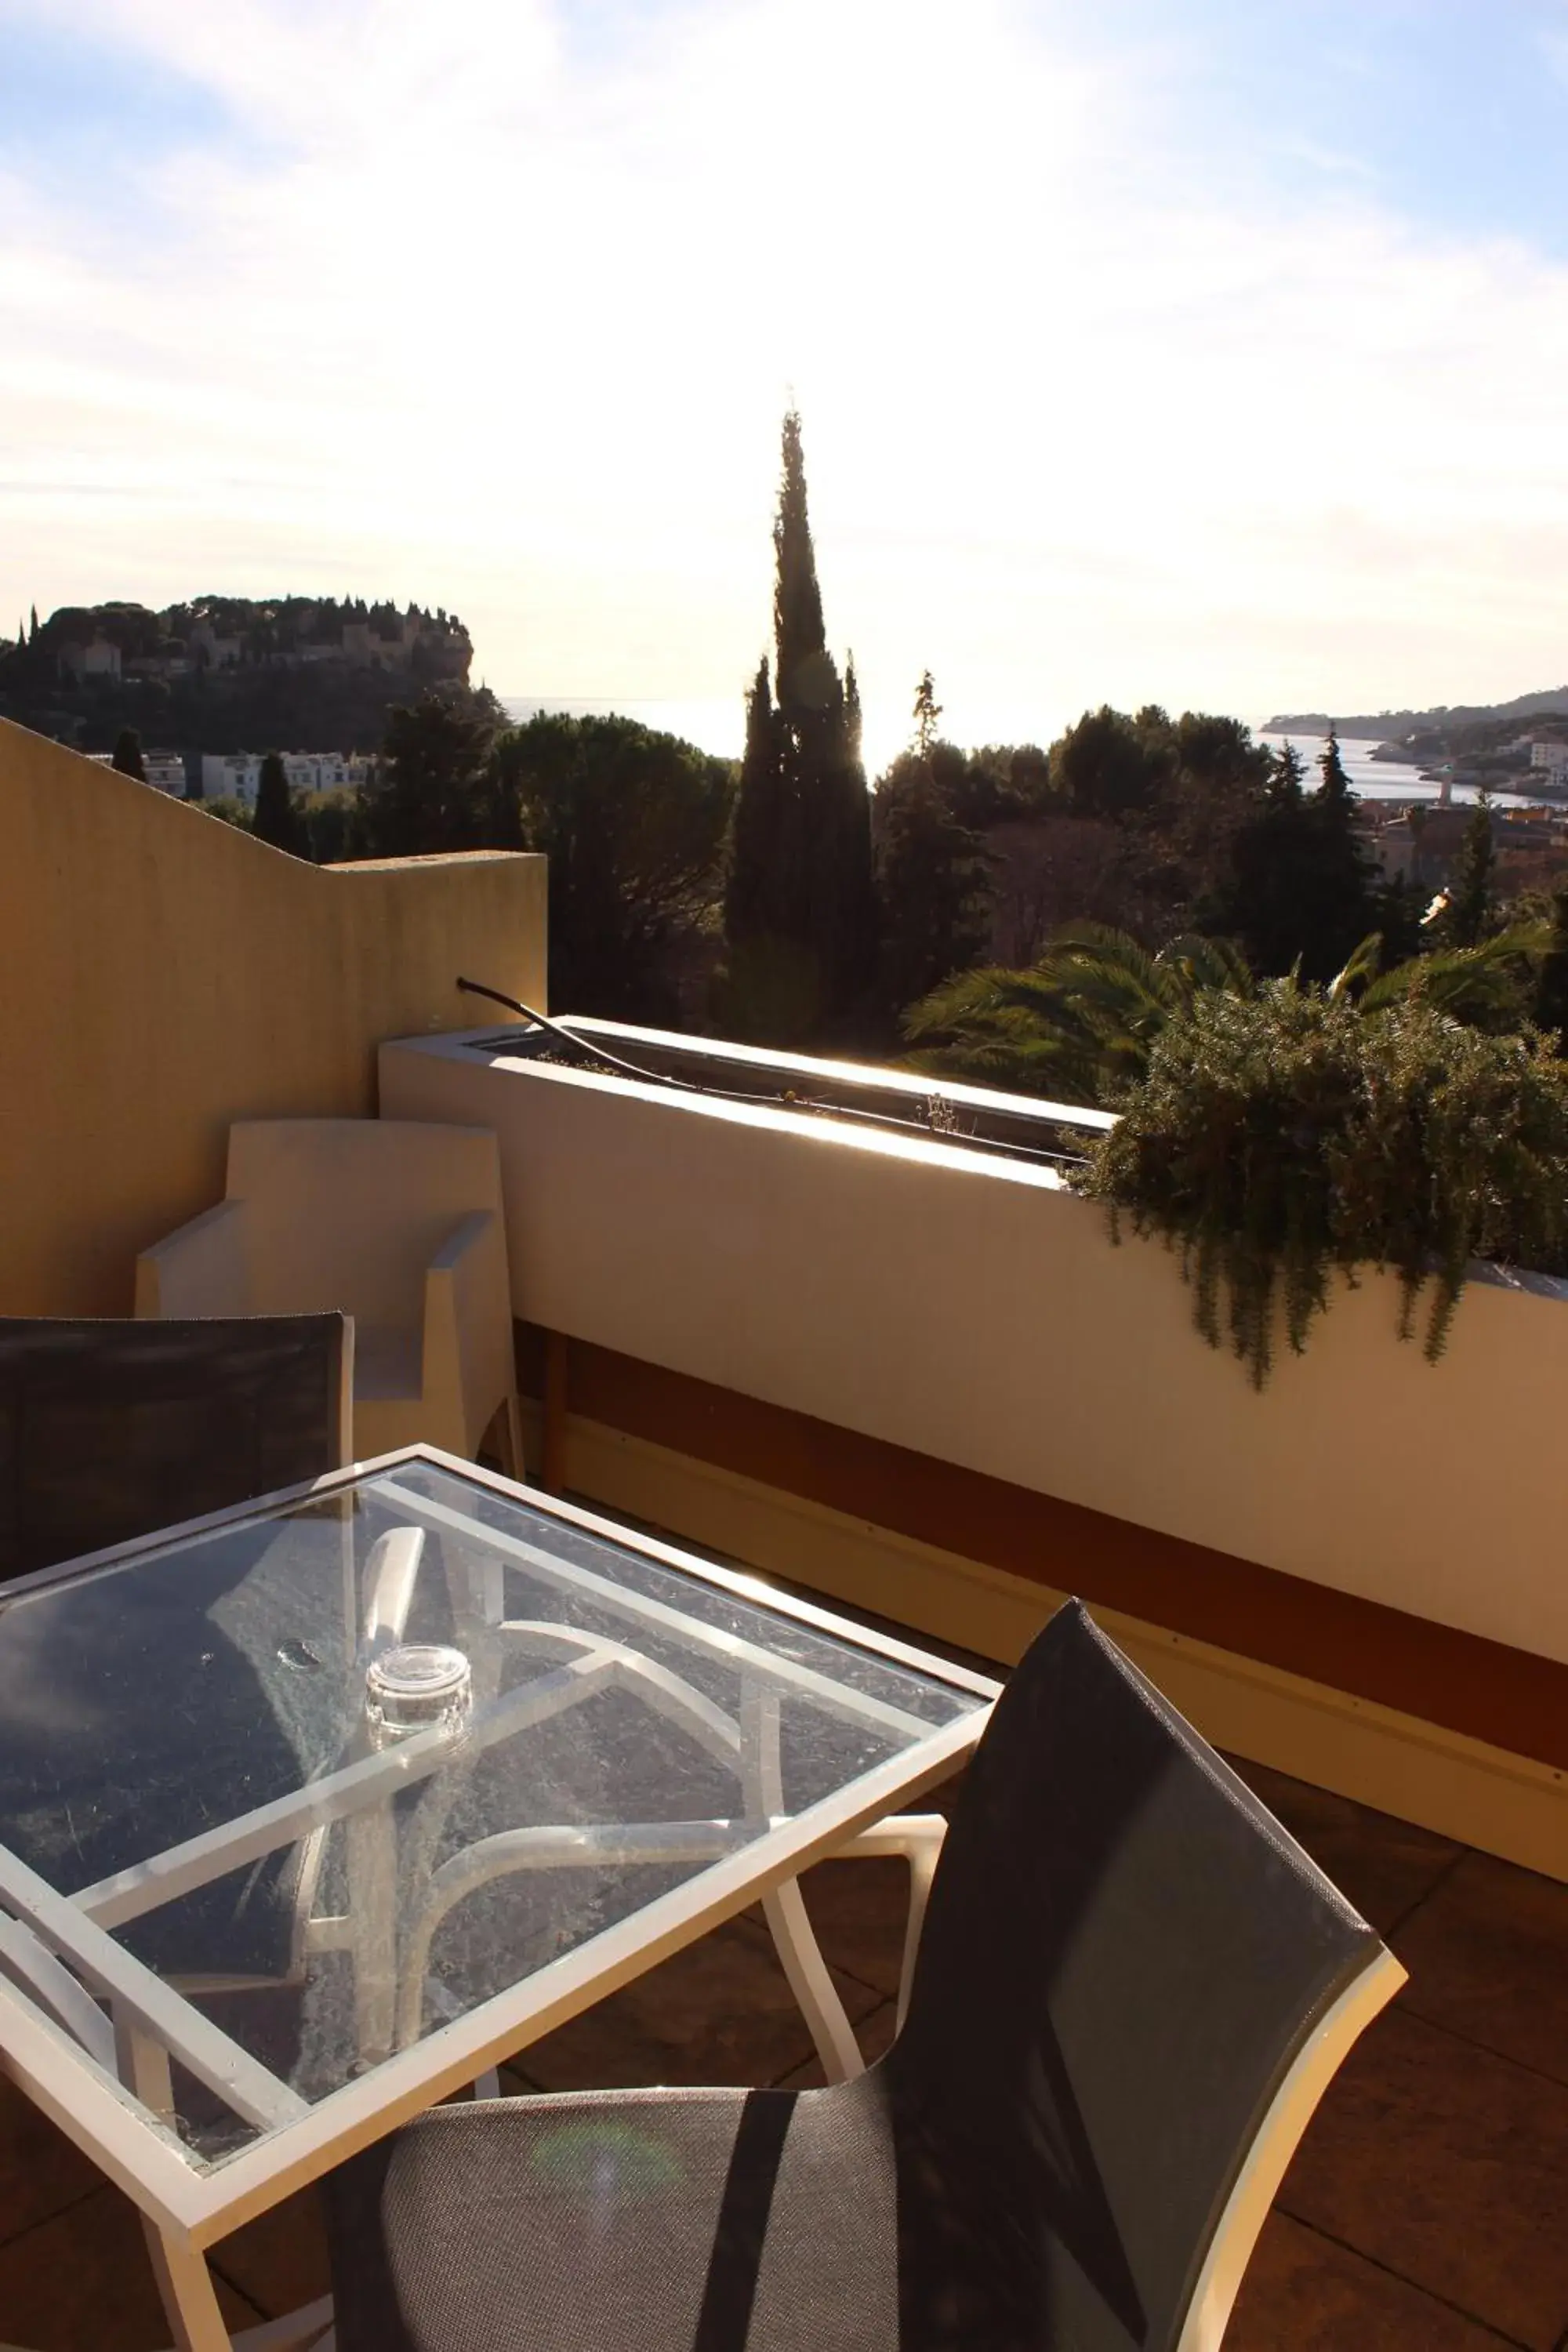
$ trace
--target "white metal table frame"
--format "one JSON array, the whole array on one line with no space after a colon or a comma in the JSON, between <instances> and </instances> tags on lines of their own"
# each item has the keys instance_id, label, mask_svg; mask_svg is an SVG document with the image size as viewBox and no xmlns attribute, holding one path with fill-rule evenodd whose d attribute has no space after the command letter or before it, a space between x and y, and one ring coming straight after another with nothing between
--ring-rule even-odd
<instances>
[{"instance_id":1,"label":"white metal table frame","mask_svg":"<svg viewBox=\"0 0 1568 2352\"><path fill-rule=\"evenodd\" d=\"M439 1731L416 1731L381 1749L353 1741L335 1767L297 1790L67 1897L0 1843L0 2065L139 2207L178 2352L329 2352L331 2314L325 2301L230 2338L206 2265L205 2248L759 1899L830 2082L860 2071L859 2049L811 1932L796 1876L815 1861L843 1853L903 1855L910 1868L910 1901L900 2015L943 1823L940 1816L889 1817L968 1758L987 1721L996 1683L770 1586L421 1444L16 1581L0 1601L107 1574L236 1523L263 1519L378 1479L377 1498L395 1504L399 1465L436 1469L981 1702L940 1727L410 1488L409 1513L474 1538L491 1554L719 1653L743 1674L739 1719L629 1644L564 1626L504 1619L498 1567L471 1598L496 1639L548 1666L503 1696L477 1685L469 1740L506 1739L608 1684L630 1688L740 1773L744 1811L738 1820L510 1830L478 1841L431 1872L411 1958L397 1966L387 1834L392 1795L435 1773L449 1746ZM278 1847L322 1837L334 1820L349 1823L351 1899L346 1916L304 1922L306 1948L351 1951L363 2072L311 2105L116 1941L110 1930ZM637 1862L698 1862L701 1873L422 2037L423 1958L442 1916L477 1885L513 1871ZM793 1818L782 1811L778 1695L792 1688L847 1716L914 1735L909 1747ZM365 1564L362 1616L348 1514L343 1515L347 1627L361 1662L402 1636L423 1538L402 1528L381 1537ZM209 2166L187 2149L173 2127L172 2058L265 2137Z\"/></svg>"}]
</instances>

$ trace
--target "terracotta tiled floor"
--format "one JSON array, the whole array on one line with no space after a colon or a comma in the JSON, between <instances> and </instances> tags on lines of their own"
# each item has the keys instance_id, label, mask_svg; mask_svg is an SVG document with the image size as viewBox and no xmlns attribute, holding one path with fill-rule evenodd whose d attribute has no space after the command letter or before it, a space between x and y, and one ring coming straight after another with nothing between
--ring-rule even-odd
<instances>
[{"instance_id":1,"label":"terracotta tiled floor","mask_svg":"<svg viewBox=\"0 0 1568 2352\"><path fill-rule=\"evenodd\" d=\"M1310 2131L1263 2235L1227 2338L1227 2352L1480 2352L1501 2346L1568 2352L1568 1889L1270 1772L1243 1766L1268 1802L1377 1925L1411 1970L1411 1985L1352 2053ZM745 1916L521 2055L507 2087L520 2091L603 2084L806 2083L819 2077L760 1917ZM144 2352L166 2340L133 2213L17 2095L0 2084L0 2340L49 2352ZM825 1865L806 1884L820 1937L868 2055L890 2040L902 1929L902 1866L865 1862ZM264 2217L219 2246L215 2265L233 2323L284 2312L323 2290L326 2264L313 2193Z\"/></svg>"}]
</instances>

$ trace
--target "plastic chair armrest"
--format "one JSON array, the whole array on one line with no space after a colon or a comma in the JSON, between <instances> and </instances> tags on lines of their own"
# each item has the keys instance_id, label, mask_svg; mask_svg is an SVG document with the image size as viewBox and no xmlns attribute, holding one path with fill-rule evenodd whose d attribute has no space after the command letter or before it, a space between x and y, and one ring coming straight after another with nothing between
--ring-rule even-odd
<instances>
[{"instance_id":1,"label":"plastic chair armrest","mask_svg":"<svg viewBox=\"0 0 1568 2352\"><path fill-rule=\"evenodd\" d=\"M248 1307L245 1202L232 1198L218 1203L140 1254L136 1261L135 1314L143 1318L174 1318L245 1313Z\"/></svg>"}]
</instances>

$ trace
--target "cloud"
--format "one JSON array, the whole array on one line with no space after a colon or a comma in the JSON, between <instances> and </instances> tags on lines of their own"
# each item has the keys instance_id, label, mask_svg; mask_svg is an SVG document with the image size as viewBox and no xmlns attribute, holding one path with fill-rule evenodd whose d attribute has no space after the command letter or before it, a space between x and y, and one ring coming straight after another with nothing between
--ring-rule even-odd
<instances>
[{"instance_id":1,"label":"cloud","mask_svg":"<svg viewBox=\"0 0 1568 2352\"><path fill-rule=\"evenodd\" d=\"M737 691L766 636L777 419L790 388L800 399L830 633L855 647L869 696L900 710L928 662L954 721L1037 709L1037 733L1101 696L1258 709L1281 700L1392 701L1517 690L1560 667L1568 469L1556 409L1568 349L1568 272L1521 244L1434 235L1377 205L1345 174L1292 194L1229 157L1207 173L1166 119L1157 50L1098 50L1005 0L719 0L591 26L541 0L237 0L197 13L170 0L82 0L81 38L113 37L199 81L245 130L150 154L144 193L164 229L111 252L33 180L0 184L0 607L222 585L412 593L463 611L492 682L515 692L696 696Z\"/></svg>"}]
</instances>

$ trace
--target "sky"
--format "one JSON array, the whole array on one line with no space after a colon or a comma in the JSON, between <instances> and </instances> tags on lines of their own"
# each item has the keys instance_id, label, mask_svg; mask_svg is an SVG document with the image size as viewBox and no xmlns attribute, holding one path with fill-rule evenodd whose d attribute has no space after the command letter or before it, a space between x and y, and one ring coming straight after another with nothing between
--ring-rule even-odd
<instances>
[{"instance_id":1,"label":"sky","mask_svg":"<svg viewBox=\"0 0 1568 2352\"><path fill-rule=\"evenodd\" d=\"M781 415L798 404L830 642L857 657L874 759L895 749L927 666L958 740L1042 739L1100 701L1267 713L1491 700L1568 677L1568 0L0 0L0 634L32 604L322 592L446 605L470 625L479 675L502 694L731 707L767 644Z\"/></svg>"}]
</instances>

